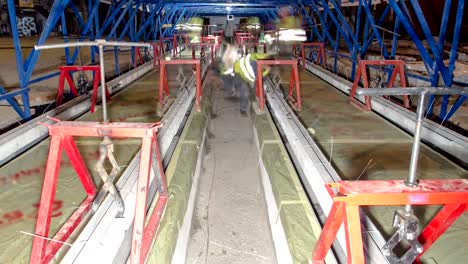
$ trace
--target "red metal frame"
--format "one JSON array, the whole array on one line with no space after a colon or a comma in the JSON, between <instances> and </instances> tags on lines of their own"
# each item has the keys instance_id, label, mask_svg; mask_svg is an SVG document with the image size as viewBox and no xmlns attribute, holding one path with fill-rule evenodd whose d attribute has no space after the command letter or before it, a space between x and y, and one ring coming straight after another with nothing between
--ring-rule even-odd
<instances>
[{"instance_id":1,"label":"red metal frame","mask_svg":"<svg viewBox=\"0 0 468 264\"><path fill-rule=\"evenodd\" d=\"M355 98L356 91L358 87L358 84L362 76L363 82L363 88L369 88L369 81L367 73L367 66L374 65L374 66L393 65L394 67L392 74L388 83L386 87L393 87L397 74L401 75L400 76L400 87L407 87L406 77L405 72L405 65L404 61L398 60L360 60L359 63L358 68L351 91L349 95L349 99L351 103L366 111L371 111L371 101L369 96L365 96L365 106L361 103ZM405 108L410 108L409 97L408 95L403 95L403 104Z\"/></svg>"},{"instance_id":2,"label":"red metal frame","mask_svg":"<svg viewBox=\"0 0 468 264\"><path fill-rule=\"evenodd\" d=\"M201 62L199 59L191 60L186 59L182 60L160 60L160 71L159 102L161 105L164 104L165 99L169 96L169 90L167 76L167 72L166 65L195 65L196 87L196 105L197 111L201 110L202 87L201 78Z\"/></svg>"},{"instance_id":3,"label":"red metal frame","mask_svg":"<svg viewBox=\"0 0 468 264\"><path fill-rule=\"evenodd\" d=\"M326 188L334 201L326 222L312 254L312 262L316 264L323 263L326 255L335 239L340 226L344 223L347 245L347 255L349 264L365 263L361 230L359 206L399 206L408 204L415 205L445 205L424 229L418 238L424 249L417 259L443 234L468 207L468 179L451 179L449 180L420 180L417 187L408 187L400 180L366 181L343 181L327 184Z\"/></svg>"},{"instance_id":4,"label":"red metal frame","mask_svg":"<svg viewBox=\"0 0 468 264\"><path fill-rule=\"evenodd\" d=\"M221 37L215 36L209 36L205 37L202 37L202 43L206 43L211 45L212 47L211 49L212 53L217 51L219 48L221 43L220 38Z\"/></svg>"},{"instance_id":5,"label":"red metal frame","mask_svg":"<svg viewBox=\"0 0 468 264\"><path fill-rule=\"evenodd\" d=\"M263 46L263 53L267 53L267 48L266 43L252 42L247 42L246 44L245 42L246 48L246 52L247 54L249 49L252 45L254 47L256 51L254 52L257 52L258 46Z\"/></svg>"},{"instance_id":6,"label":"red metal frame","mask_svg":"<svg viewBox=\"0 0 468 264\"><path fill-rule=\"evenodd\" d=\"M318 47L319 49L320 56L317 56L315 63L318 64L320 58L321 65L325 68L326 66L326 58L325 54L324 43L318 42L314 42L312 43L301 43L300 51L301 53L302 63L302 65L305 69L306 62L305 55L305 49L309 47L313 49Z\"/></svg>"},{"instance_id":7,"label":"red metal frame","mask_svg":"<svg viewBox=\"0 0 468 264\"><path fill-rule=\"evenodd\" d=\"M265 102L263 86L263 78L262 74L263 70L263 65L291 65L292 69L288 96L288 100L292 101L293 105L295 104L296 110L301 111L302 109L301 88L299 79L298 61L296 60L257 60L257 67L256 90L256 95L259 101L260 110L264 109ZM293 96L294 90L296 93L296 100Z\"/></svg>"},{"instance_id":8,"label":"red metal frame","mask_svg":"<svg viewBox=\"0 0 468 264\"><path fill-rule=\"evenodd\" d=\"M163 48L162 43L160 40L159 42L155 42L151 44L153 48L153 68L156 69L156 65L159 65L160 63L160 54L164 53L163 52Z\"/></svg>"},{"instance_id":9,"label":"red metal frame","mask_svg":"<svg viewBox=\"0 0 468 264\"><path fill-rule=\"evenodd\" d=\"M236 43L237 45L241 45L242 44L241 37L245 38L246 37L250 39L251 36L250 33L240 32L236 32L235 35Z\"/></svg>"},{"instance_id":10,"label":"red metal frame","mask_svg":"<svg viewBox=\"0 0 468 264\"><path fill-rule=\"evenodd\" d=\"M144 63L143 58L141 55L140 50L140 48L139 47L135 47L135 54L133 62L133 67L135 68L139 65L143 64Z\"/></svg>"},{"instance_id":11,"label":"red metal frame","mask_svg":"<svg viewBox=\"0 0 468 264\"><path fill-rule=\"evenodd\" d=\"M65 80L68 82L71 92L75 98L78 94L74 83L70 73L78 71L92 71L94 76L93 81L92 99L91 108L91 112L94 113L96 103L98 94L98 87L100 80L100 68L97 64L96 66L62 66L58 67L60 73L58 91L56 99L56 104L57 106L61 105L64 90ZM110 97L108 89L106 84L106 96L109 101Z\"/></svg>"},{"instance_id":12,"label":"red metal frame","mask_svg":"<svg viewBox=\"0 0 468 264\"><path fill-rule=\"evenodd\" d=\"M156 133L161 126L160 123L114 123L82 122L61 121L48 127L51 140L42 191L31 255L30 263L48 263L60 249L65 241L69 238L84 216L89 210L96 195L96 189L85 163L72 137L78 136L85 137L100 137L107 136L113 138L142 138L140 166L135 212L130 263L143 263L146 257L164 211L167 200L167 189ZM60 167L60 161L64 149L88 196L57 233L51 242L47 243L50 225L52 209ZM145 229L147 193L150 171L152 164L152 153L156 154L157 164L161 178L162 192L159 192L157 204Z\"/></svg>"}]
</instances>

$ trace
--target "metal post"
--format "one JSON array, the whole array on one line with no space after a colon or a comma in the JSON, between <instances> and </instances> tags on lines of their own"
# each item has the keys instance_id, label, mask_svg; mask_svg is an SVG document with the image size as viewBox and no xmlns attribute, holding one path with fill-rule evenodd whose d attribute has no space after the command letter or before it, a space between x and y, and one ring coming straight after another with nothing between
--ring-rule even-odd
<instances>
[{"instance_id":1,"label":"metal post","mask_svg":"<svg viewBox=\"0 0 468 264\"><path fill-rule=\"evenodd\" d=\"M105 90L106 88L105 77L104 58L103 45L99 45L99 53L100 69L101 75L100 73L101 81L101 89L103 116L103 120L106 124L109 120L108 119L107 113L106 96Z\"/></svg>"},{"instance_id":2,"label":"metal post","mask_svg":"<svg viewBox=\"0 0 468 264\"><path fill-rule=\"evenodd\" d=\"M427 96L424 93L420 95L418 104L417 109L417 120L414 133L414 139L412 151L411 156L410 166L410 170L408 178L405 184L414 188L417 184L416 177L416 173L419 153L422 124L424 116L425 101Z\"/></svg>"}]
</instances>

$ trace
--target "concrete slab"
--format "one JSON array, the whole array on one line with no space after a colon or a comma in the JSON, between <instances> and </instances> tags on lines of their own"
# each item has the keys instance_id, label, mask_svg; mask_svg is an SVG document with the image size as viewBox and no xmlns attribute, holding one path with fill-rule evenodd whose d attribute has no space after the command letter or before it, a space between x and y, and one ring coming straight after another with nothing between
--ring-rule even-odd
<instances>
[{"instance_id":1,"label":"concrete slab","mask_svg":"<svg viewBox=\"0 0 468 264\"><path fill-rule=\"evenodd\" d=\"M186 263L276 263L275 253L270 231L265 201L258 166L258 159L251 122L249 118L240 116L238 100L230 100L223 97L220 90L213 96L214 111L217 116L210 125L210 132L215 135L208 142L209 153L204 162L204 169L200 178L199 193L192 225L192 236L189 243Z\"/></svg>"}]
</instances>

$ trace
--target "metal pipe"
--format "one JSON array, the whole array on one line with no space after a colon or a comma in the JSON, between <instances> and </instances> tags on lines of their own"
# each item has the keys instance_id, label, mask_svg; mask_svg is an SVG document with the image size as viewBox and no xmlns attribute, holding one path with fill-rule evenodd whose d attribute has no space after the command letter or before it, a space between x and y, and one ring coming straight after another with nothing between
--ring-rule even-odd
<instances>
[{"instance_id":1,"label":"metal pipe","mask_svg":"<svg viewBox=\"0 0 468 264\"><path fill-rule=\"evenodd\" d=\"M417 107L417 119L415 127L413 144L411 156L409 173L408 178L405 182L406 185L410 187L415 187L418 185L416 171L417 171L418 161L420 150L420 144L422 125L424 116L425 108L425 103L427 95L423 93L420 95L419 100ZM410 204L405 205L405 212L411 212L412 208Z\"/></svg>"},{"instance_id":2,"label":"metal pipe","mask_svg":"<svg viewBox=\"0 0 468 264\"><path fill-rule=\"evenodd\" d=\"M103 44L98 46L99 50L99 60L100 68L101 88L102 103L103 115L103 120L106 124L108 122L107 109L106 86L105 77L104 58Z\"/></svg>"},{"instance_id":3,"label":"metal pipe","mask_svg":"<svg viewBox=\"0 0 468 264\"><path fill-rule=\"evenodd\" d=\"M69 47L90 46L100 46L98 45L107 46L115 46L136 47L148 47L152 46L149 43L133 42L108 41L103 39L99 39L95 41L93 41L73 42L65 43L49 44L39 45L35 45L33 49L38 50L52 49Z\"/></svg>"},{"instance_id":4,"label":"metal pipe","mask_svg":"<svg viewBox=\"0 0 468 264\"><path fill-rule=\"evenodd\" d=\"M372 89L358 89L356 93L358 95L366 96L389 95L409 95L432 94L443 94L441 95L449 94L464 95L468 95L468 87L410 87L406 88L404 87L396 87L394 88Z\"/></svg>"}]
</instances>

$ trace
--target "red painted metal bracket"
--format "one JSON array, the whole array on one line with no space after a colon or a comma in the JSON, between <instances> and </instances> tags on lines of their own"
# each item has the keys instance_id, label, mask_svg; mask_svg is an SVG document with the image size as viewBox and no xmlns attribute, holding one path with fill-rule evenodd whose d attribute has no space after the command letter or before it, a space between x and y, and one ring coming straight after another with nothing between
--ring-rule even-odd
<instances>
[{"instance_id":1,"label":"red painted metal bracket","mask_svg":"<svg viewBox=\"0 0 468 264\"><path fill-rule=\"evenodd\" d=\"M312 43L301 43L301 47L300 48L302 65L305 69L306 61L305 57L306 49L306 48L319 49L318 51L319 53L315 61L316 64L318 64L320 59L321 66L325 68L327 64L326 63L326 58L325 54L324 43L318 42L314 42Z\"/></svg>"},{"instance_id":2,"label":"red painted metal bracket","mask_svg":"<svg viewBox=\"0 0 468 264\"><path fill-rule=\"evenodd\" d=\"M202 41L200 42L208 44L212 46L212 53L218 51L221 44L221 38L218 36L205 36L207 37L202 37Z\"/></svg>"},{"instance_id":3,"label":"red painted metal bracket","mask_svg":"<svg viewBox=\"0 0 468 264\"><path fill-rule=\"evenodd\" d=\"M196 90L196 105L197 111L201 111L202 88L201 71L201 62L199 59L191 60L186 59L182 60L160 60L160 71L159 102L161 105L164 104L165 99L169 96L169 90L167 76L167 72L166 65L195 65Z\"/></svg>"},{"instance_id":4,"label":"red painted metal bracket","mask_svg":"<svg viewBox=\"0 0 468 264\"><path fill-rule=\"evenodd\" d=\"M76 88L70 73L78 71L91 71L94 73L93 84L92 96L91 113L94 113L96 103L98 94L98 87L100 79L100 69L98 65L93 66L63 66L57 67L60 71L59 83L57 96L56 101L57 106L61 105L64 90L65 80L69 83L70 90L75 98L78 94ZM106 96L109 101L110 99L109 92L106 85Z\"/></svg>"},{"instance_id":5,"label":"red painted metal bracket","mask_svg":"<svg viewBox=\"0 0 468 264\"><path fill-rule=\"evenodd\" d=\"M144 62L142 55L141 57L140 49L139 47L135 47L135 56L133 62L133 67L135 68L139 66L137 65L142 65Z\"/></svg>"},{"instance_id":6,"label":"red painted metal bracket","mask_svg":"<svg viewBox=\"0 0 468 264\"><path fill-rule=\"evenodd\" d=\"M257 98L259 102L259 106L260 110L264 110L265 100L263 85L263 78L262 74L263 70L263 65L291 65L292 68L290 82L288 95L287 99L291 101L295 106L296 110L301 111L302 109L301 88L299 79L298 62L297 60L258 60L257 63L256 93ZM296 92L296 96L294 99L294 90Z\"/></svg>"},{"instance_id":7,"label":"red painted metal bracket","mask_svg":"<svg viewBox=\"0 0 468 264\"><path fill-rule=\"evenodd\" d=\"M236 32L235 35L236 44L238 45L242 45L242 39L240 38L248 39L252 38L251 37L250 33L242 32Z\"/></svg>"},{"instance_id":8,"label":"red painted metal bracket","mask_svg":"<svg viewBox=\"0 0 468 264\"><path fill-rule=\"evenodd\" d=\"M405 65L404 61L398 60L359 60L358 70L355 76L354 82L351 91L349 95L349 101L353 104L366 111L371 111L371 101L369 96L365 96L365 106L357 100L356 100L355 96L358 85L362 76L363 84L363 88L369 88L369 79L367 73L367 66L372 66L370 65L378 66L393 65L393 70L387 85L387 87L394 87L394 83L398 73L400 76L400 87L407 87L406 77L405 72ZM403 106L406 108L410 108L410 104L408 95L403 95Z\"/></svg>"},{"instance_id":9,"label":"red painted metal bracket","mask_svg":"<svg viewBox=\"0 0 468 264\"><path fill-rule=\"evenodd\" d=\"M60 249L76 228L84 216L89 211L96 194L96 189L85 163L72 137L100 137L107 136L111 138L142 138L141 148L140 171L138 180L132 243L130 259L130 263L143 263L147 255L163 214L167 200L167 188L156 133L161 126L160 123L110 123L61 121L48 127L51 139L40 203L34 237L30 262L31 264L48 263ZM88 196L57 233L51 242L47 243L48 239L52 209L59 173L62 150L67 154ZM159 169L160 179L156 206L145 228L148 183L151 167ZM151 158L154 152L156 159Z\"/></svg>"},{"instance_id":10,"label":"red painted metal bracket","mask_svg":"<svg viewBox=\"0 0 468 264\"><path fill-rule=\"evenodd\" d=\"M163 46L161 41L159 41L151 44L153 49L153 69L156 69L156 66L160 64L160 55L164 54L163 53Z\"/></svg>"},{"instance_id":11,"label":"red painted metal bracket","mask_svg":"<svg viewBox=\"0 0 468 264\"><path fill-rule=\"evenodd\" d=\"M344 223L346 237L348 264L358 264L365 263L359 210L359 206L400 206L408 204L415 205L443 205L443 207L424 229L418 238L419 242L423 245L424 251L417 257L419 258L455 221L468 207L468 179L450 179L448 180L420 180L417 187L409 187L400 180L366 181L343 181L327 184L326 187L334 201L326 222L312 254L312 260L313 264L325 263L324 259L337 235L340 226Z\"/></svg>"}]
</instances>

